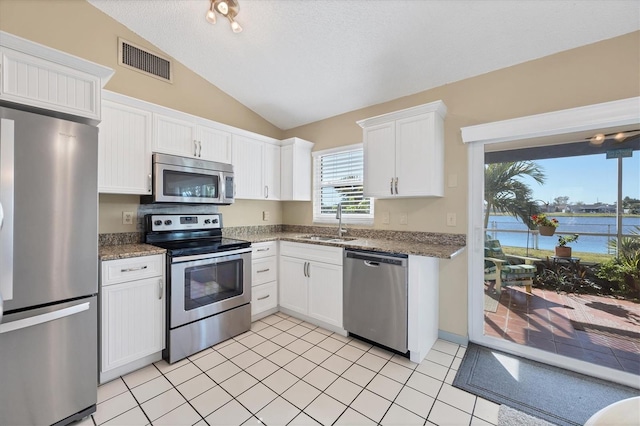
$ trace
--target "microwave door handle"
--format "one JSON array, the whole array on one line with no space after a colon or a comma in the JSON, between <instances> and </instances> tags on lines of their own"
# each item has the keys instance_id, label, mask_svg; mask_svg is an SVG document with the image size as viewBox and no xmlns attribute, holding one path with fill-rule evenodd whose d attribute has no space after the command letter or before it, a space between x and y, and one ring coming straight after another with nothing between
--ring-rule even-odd
<instances>
[{"instance_id":1,"label":"microwave door handle","mask_svg":"<svg viewBox=\"0 0 640 426\"><path fill-rule=\"evenodd\" d=\"M219 187L218 199L220 203L224 203L226 198L227 198L226 191L226 185L225 176L223 172L219 172L219 183L218 187Z\"/></svg>"}]
</instances>

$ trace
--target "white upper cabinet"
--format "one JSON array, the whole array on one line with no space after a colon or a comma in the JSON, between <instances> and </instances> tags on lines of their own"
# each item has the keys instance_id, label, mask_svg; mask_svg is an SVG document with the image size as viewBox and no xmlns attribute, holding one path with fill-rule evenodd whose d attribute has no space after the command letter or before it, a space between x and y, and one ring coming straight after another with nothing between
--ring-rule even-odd
<instances>
[{"instance_id":1,"label":"white upper cabinet","mask_svg":"<svg viewBox=\"0 0 640 426\"><path fill-rule=\"evenodd\" d=\"M240 199L273 200L280 200L280 148L277 144L255 139L245 135L233 134L232 141L232 163L234 167L236 190L235 198Z\"/></svg>"},{"instance_id":2,"label":"white upper cabinet","mask_svg":"<svg viewBox=\"0 0 640 426\"><path fill-rule=\"evenodd\" d=\"M151 194L151 151L152 129L152 116L150 112L127 104L127 98L119 95L112 96L105 92L105 96L122 101L118 102L104 99L102 103L102 121L99 126L99 140L98 187L100 193L139 194Z\"/></svg>"},{"instance_id":3,"label":"white upper cabinet","mask_svg":"<svg viewBox=\"0 0 640 426\"><path fill-rule=\"evenodd\" d=\"M290 138L282 141L281 152L280 156L281 160L280 174L281 180L281 190L280 199L284 201L311 201L311 178L312 160L311 153L314 143L297 138Z\"/></svg>"},{"instance_id":4,"label":"white upper cabinet","mask_svg":"<svg viewBox=\"0 0 640 426\"><path fill-rule=\"evenodd\" d=\"M0 99L96 120L100 120L101 90L113 73L111 69L4 32L0 31Z\"/></svg>"},{"instance_id":5,"label":"white upper cabinet","mask_svg":"<svg viewBox=\"0 0 640 426\"><path fill-rule=\"evenodd\" d=\"M154 113L154 138L153 151L157 152L226 163L231 163L231 133L211 126L200 124L196 121L197 117L173 111L167 114Z\"/></svg>"},{"instance_id":6,"label":"white upper cabinet","mask_svg":"<svg viewBox=\"0 0 640 426\"><path fill-rule=\"evenodd\" d=\"M364 195L368 197L381 198L412 197L432 197L444 195L444 118L446 114L446 107L441 100L431 103L359 121L358 124L363 128L364 150Z\"/></svg>"}]
</instances>

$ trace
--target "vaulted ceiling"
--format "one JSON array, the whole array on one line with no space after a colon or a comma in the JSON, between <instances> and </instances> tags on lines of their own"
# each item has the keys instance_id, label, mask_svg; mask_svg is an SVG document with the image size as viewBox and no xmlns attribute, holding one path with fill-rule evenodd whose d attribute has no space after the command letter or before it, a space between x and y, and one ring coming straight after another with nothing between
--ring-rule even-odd
<instances>
[{"instance_id":1,"label":"vaulted ceiling","mask_svg":"<svg viewBox=\"0 0 640 426\"><path fill-rule=\"evenodd\" d=\"M239 0L240 10L237 19L244 29L240 34L233 33L228 22L220 18L213 26L205 21L210 0L87 0L92 4L185 65L281 129L287 129L545 56L635 31L640 29L640 4L638 0L547 1L463 0Z\"/></svg>"}]
</instances>

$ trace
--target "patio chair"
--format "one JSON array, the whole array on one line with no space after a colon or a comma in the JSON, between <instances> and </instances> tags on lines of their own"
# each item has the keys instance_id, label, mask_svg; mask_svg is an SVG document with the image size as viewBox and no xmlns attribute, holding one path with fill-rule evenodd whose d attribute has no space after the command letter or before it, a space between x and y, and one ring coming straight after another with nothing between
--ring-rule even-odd
<instances>
[{"instance_id":1,"label":"patio chair","mask_svg":"<svg viewBox=\"0 0 640 426\"><path fill-rule=\"evenodd\" d=\"M495 281L495 290L499 293L503 284L512 285L525 286L527 293L531 293L531 286L538 268L533 263L542 259L528 257L504 254L499 240L485 240L485 281Z\"/></svg>"}]
</instances>

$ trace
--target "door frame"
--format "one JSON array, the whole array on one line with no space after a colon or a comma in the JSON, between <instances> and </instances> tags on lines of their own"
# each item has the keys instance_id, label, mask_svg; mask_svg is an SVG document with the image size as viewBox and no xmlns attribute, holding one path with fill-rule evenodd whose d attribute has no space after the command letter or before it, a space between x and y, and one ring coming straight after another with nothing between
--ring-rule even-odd
<instances>
[{"instance_id":1,"label":"door frame","mask_svg":"<svg viewBox=\"0 0 640 426\"><path fill-rule=\"evenodd\" d=\"M484 335L483 295L484 241L483 233L484 173L484 150L493 151L511 148L540 146L573 142L590 137L595 133L629 129L640 124L640 96L615 101L472 126L461 128L463 143L468 144L468 251L468 282L469 340L478 344L569 370L622 384L640 389L640 382L637 375L583 361L511 342L498 338Z\"/></svg>"}]
</instances>

